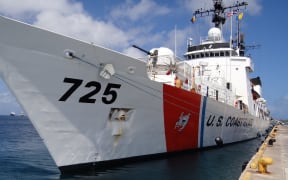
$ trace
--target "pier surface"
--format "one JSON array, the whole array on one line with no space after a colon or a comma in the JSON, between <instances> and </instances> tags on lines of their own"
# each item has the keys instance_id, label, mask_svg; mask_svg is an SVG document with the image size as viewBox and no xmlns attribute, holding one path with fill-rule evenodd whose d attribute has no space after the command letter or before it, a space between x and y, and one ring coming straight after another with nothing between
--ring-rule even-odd
<instances>
[{"instance_id":1,"label":"pier surface","mask_svg":"<svg viewBox=\"0 0 288 180\"><path fill-rule=\"evenodd\" d=\"M278 180L288 180L288 125L276 125L272 130L261 146L258 151L251 159L242 173L239 179L242 180L269 180L273 179ZM264 162L264 165L260 164L260 162ZM266 167L263 171L263 166ZM260 165L260 170L259 168Z\"/></svg>"}]
</instances>

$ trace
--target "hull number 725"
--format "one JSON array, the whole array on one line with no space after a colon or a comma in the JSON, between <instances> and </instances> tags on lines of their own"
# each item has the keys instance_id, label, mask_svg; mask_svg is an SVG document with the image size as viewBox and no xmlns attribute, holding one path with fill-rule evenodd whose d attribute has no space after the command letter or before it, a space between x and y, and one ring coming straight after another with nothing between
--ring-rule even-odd
<instances>
[{"instance_id":1,"label":"hull number 725","mask_svg":"<svg viewBox=\"0 0 288 180\"><path fill-rule=\"evenodd\" d=\"M82 96L79 99L79 103L94 103L96 102L96 98L92 97L95 95L99 93L102 87L101 83L100 83L96 81L90 81L85 84L84 87L91 90L87 92ZM110 104L114 103L117 98L117 90L120 89L121 85L121 84L108 83L106 86L101 98L102 102L105 104ZM65 77L63 81L65 83L71 83L72 85L59 99L59 101L65 101L82 85L83 81L83 80L80 79L70 78Z\"/></svg>"}]
</instances>

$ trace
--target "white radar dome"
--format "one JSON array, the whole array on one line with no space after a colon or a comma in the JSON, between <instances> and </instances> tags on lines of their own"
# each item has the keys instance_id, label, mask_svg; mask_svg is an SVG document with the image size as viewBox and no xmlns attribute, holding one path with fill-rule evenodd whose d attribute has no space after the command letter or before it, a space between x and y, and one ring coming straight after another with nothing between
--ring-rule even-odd
<instances>
[{"instance_id":1,"label":"white radar dome","mask_svg":"<svg viewBox=\"0 0 288 180\"><path fill-rule=\"evenodd\" d=\"M161 48L154 48L150 50L151 55L152 53L152 57L154 56L156 57L157 55L157 64L165 65L169 65L170 63L174 64L175 63L174 60L174 54L172 50L168 48L164 47L159 47Z\"/></svg>"},{"instance_id":2,"label":"white radar dome","mask_svg":"<svg viewBox=\"0 0 288 180\"><path fill-rule=\"evenodd\" d=\"M211 41L217 41L221 40L221 30L218 28L215 27L211 28L208 32L208 39Z\"/></svg>"},{"instance_id":3,"label":"white radar dome","mask_svg":"<svg viewBox=\"0 0 288 180\"><path fill-rule=\"evenodd\" d=\"M150 53L155 54L155 50L158 51L158 55L161 56L165 55L174 56L174 54L172 50L168 48L164 47L159 47L161 48L154 48L150 50Z\"/></svg>"}]
</instances>

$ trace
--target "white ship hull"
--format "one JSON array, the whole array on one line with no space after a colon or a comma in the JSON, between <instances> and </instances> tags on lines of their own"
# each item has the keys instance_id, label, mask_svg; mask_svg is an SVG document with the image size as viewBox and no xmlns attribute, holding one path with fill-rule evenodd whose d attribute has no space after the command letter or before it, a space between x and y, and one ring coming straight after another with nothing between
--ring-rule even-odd
<instances>
[{"instance_id":1,"label":"white ship hull","mask_svg":"<svg viewBox=\"0 0 288 180\"><path fill-rule=\"evenodd\" d=\"M107 49L76 40L1 17L0 22L0 70L2 78L21 105L46 145L57 166L61 169L86 164L95 164L108 161L148 155L207 147L216 145L215 138L220 137L224 144L246 140L256 137L258 132L264 131L270 122L261 120L251 115L233 107L201 95L158 82L152 81L147 77L146 63ZM116 72L110 79L106 79L99 75L102 67L107 64L112 64ZM67 57L67 50L73 53L78 59Z\"/></svg>"}]
</instances>

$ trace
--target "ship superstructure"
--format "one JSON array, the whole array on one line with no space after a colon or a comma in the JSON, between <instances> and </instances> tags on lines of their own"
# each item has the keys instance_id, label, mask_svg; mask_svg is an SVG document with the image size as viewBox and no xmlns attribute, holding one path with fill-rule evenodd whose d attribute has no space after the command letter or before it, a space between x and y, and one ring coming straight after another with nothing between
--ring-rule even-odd
<instances>
[{"instance_id":1,"label":"ship superstructure","mask_svg":"<svg viewBox=\"0 0 288 180\"><path fill-rule=\"evenodd\" d=\"M240 7L245 7L249 4L246 2L238 2L233 5L224 7L222 0L214 0L214 8L209 10L200 9L195 11L191 20L194 23L196 16L203 16L212 15L212 22L216 25L210 29L206 37L200 39L200 44L194 45L191 37L188 41L187 51L184 56L186 60L181 60L175 57L174 53L167 48L151 49L148 62L148 74L150 78L156 81L162 82L179 87L188 91L192 91L216 100L223 103L227 104L263 119L269 119L269 111L266 105L266 101L262 96L260 77L254 78L250 78L250 73L254 72L254 65L250 56L245 56L245 52L244 35L239 32L235 41L230 36L230 41L226 41L223 36L222 28L226 20L227 14L244 16L240 11Z\"/></svg>"}]
</instances>

